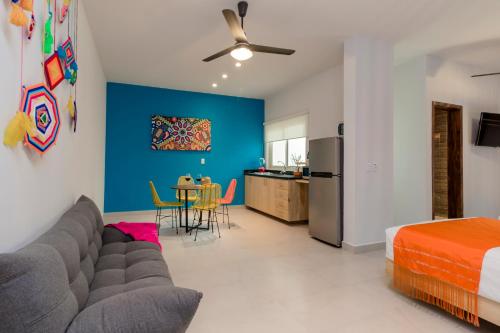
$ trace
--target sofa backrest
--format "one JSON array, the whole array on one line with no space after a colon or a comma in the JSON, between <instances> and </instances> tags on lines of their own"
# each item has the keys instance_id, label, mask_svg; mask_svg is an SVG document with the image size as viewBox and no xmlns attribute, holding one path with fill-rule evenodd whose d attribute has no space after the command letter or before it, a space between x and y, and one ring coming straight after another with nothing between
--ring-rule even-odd
<instances>
[{"instance_id":1,"label":"sofa backrest","mask_svg":"<svg viewBox=\"0 0 500 333\"><path fill-rule=\"evenodd\" d=\"M86 197L82 196L73 207L68 210L52 228L26 247L14 253L0 255L0 332L64 332L78 312L82 310L87 300L89 293L89 287L94 277L94 268L98 258L98 254L102 246L102 235L104 227L101 213L93 201Z\"/></svg>"}]
</instances>

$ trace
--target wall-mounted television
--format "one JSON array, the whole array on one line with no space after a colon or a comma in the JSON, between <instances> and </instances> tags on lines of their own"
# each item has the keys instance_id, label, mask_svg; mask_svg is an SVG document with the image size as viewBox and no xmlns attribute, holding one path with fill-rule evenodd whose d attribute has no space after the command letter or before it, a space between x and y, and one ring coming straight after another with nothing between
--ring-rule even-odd
<instances>
[{"instance_id":1,"label":"wall-mounted television","mask_svg":"<svg viewBox=\"0 0 500 333\"><path fill-rule=\"evenodd\" d=\"M479 124L476 141L476 145L479 146L500 147L500 114L492 113L487 113L483 112L480 119Z\"/></svg>"}]
</instances>

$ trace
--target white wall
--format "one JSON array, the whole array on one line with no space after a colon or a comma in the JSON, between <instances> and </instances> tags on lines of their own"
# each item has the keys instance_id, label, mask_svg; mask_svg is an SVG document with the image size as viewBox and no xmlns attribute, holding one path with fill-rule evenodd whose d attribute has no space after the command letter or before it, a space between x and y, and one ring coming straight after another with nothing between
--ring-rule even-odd
<instances>
[{"instance_id":1,"label":"white wall","mask_svg":"<svg viewBox=\"0 0 500 333\"><path fill-rule=\"evenodd\" d=\"M500 77L471 78L469 75L483 71L462 64L446 61L434 56L428 56L412 60L397 67L395 71L395 94L394 98L395 112L395 223L397 225L432 219L432 101L463 105L463 129L464 205L464 216L483 216L498 217L500 213L500 149L484 147L477 147L473 145L477 129L477 123L481 112L500 113Z\"/></svg>"},{"instance_id":2,"label":"white wall","mask_svg":"<svg viewBox=\"0 0 500 333\"><path fill-rule=\"evenodd\" d=\"M92 197L102 210L103 205L106 91L106 81L89 27L82 0L79 6L78 39L78 62L79 68L77 88L78 110L78 128L76 133L72 132L68 113L65 108L69 94L69 84L65 82L55 89L60 109L62 123L57 144L42 157L20 144L13 149L0 145L0 252L15 250L35 238L54 224L59 216L82 194ZM0 5L0 20L2 27L0 34L0 116L0 127L3 141L3 131L19 107L20 93L21 29L8 23L9 2L3 1ZM37 24L33 39L29 41L24 38L24 84L29 85L45 81L42 68L41 39L43 23L43 1L34 1ZM61 42L67 33L67 24L57 26L57 40Z\"/></svg>"},{"instance_id":3,"label":"white wall","mask_svg":"<svg viewBox=\"0 0 500 333\"><path fill-rule=\"evenodd\" d=\"M336 66L303 81L265 99L265 119L268 121L287 117L293 115L307 113L309 114L309 125L308 134L310 139L314 139L333 136L337 136L337 124L343 120L343 66Z\"/></svg>"},{"instance_id":4,"label":"white wall","mask_svg":"<svg viewBox=\"0 0 500 333\"><path fill-rule=\"evenodd\" d=\"M383 242L385 238L385 229L393 224L393 47L384 41L361 37L354 37L344 42L344 117L345 125L344 148L344 243L356 247Z\"/></svg>"},{"instance_id":5,"label":"white wall","mask_svg":"<svg viewBox=\"0 0 500 333\"><path fill-rule=\"evenodd\" d=\"M471 74L476 74L482 70L455 63L443 61L436 57L427 57L427 105L425 110L428 133L431 132L432 124L431 120L432 108L432 101L436 101L463 105L463 135L464 201L464 216L481 216L498 217L500 213L500 149L485 147L477 147L473 145L476 136L477 124L481 112L487 112L500 113L500 78L496 76L492 77L471 78ZM429 133L427 143L429 158L432 150L431 136ZM427 173L432 169L429 162ZM428 190L429 202L432 194Z\"/></svg>"},{"instance_id":6,"label":"white wall","mask_svg":"<svg viewBox=\"0 0 500 333\"><path fill-rule=\"evenodd\" d=\"M429 195L432 189L429 180L431 176L428 166L431 165L431 156L428 152L428 139L431 135L424 112L426 103L426 57L419 57L396 67L394 71L394 222L399 225L431 219L432 201Z\"/></svg>"}]
</instances>

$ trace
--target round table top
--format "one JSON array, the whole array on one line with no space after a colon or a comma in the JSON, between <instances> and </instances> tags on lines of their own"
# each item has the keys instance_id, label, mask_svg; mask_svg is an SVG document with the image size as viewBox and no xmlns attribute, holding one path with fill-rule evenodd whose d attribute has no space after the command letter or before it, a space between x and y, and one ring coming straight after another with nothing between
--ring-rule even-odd
<instances>
[{"instance_id":1,"label":"round table top","mask_svg":"<svg viewBox=\"0 0 500 333\"><path fill-rule=\"evenodd\" d=\"M198 190L202 189L202 187L201 185L191 184L182 184L184 185L176 184L178 185L173 185L172 184L171 189L182 190Z\"/></svg>"}]
</instances>

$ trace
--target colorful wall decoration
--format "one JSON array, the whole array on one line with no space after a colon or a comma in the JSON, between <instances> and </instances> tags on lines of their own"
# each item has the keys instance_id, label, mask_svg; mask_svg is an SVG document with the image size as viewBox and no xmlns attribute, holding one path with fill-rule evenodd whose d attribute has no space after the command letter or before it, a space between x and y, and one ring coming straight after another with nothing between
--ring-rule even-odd
<instances>
[{"instance_id":1,"label":"colorful wall decoration","mask_svg":"<svg viewBox=\"0 0 500 333\"><path fill-rule=\"evenodd\" d=\"M76 87L78 67L77 63L78 31L78 1L65 0L58 5L57 0L38 0L38 10L42 12L39 18L46 23L41 27L43 72L46 83L32 84L37 82L25 83L23 75L24 71L25 38L30 41L36 29L35 9L34 0L11 0L11 11L9 15L9 22L22 28L20 58L20 88L21 108L11 119L5 130L3 143L7 146L13 148L24 138L24 144L41 154L45 153L55 142L57 138L61 121L55 90L65 79L68 81L69 97L66 105L73 130L76 131L77 116ZM54 13L60 12L59 20L54 18ZM56 51L56 41L62 41ZM56 39L56 30L62 33ZM26 11L30 14L30 18L26 15ZM66 20L68 25L62 25ZM71 9L72 14L68 15Z\"/></svg>"},{"instance_id":2,"label":"colorful wall decoration","mask_svg":"<svg viewBox=\"0 0 500 333\"><path fill-rule=\"evenodd\" d=\"M38 84L26 88L22 102L22 112L26 113L33 122L36 128L36 132L34 136L27 132L25 139L28 146L41 154L45 153L47 150L55 144L59 132L60 124L60 116L56 96L43 84Z\"/></svg>"},{"instance_id":3,"label":"colorful wall decoration","mask_svg":"<svg viewBox=\"0 0 500 333\"><path fill-rule=\"evenodd\" d=\"M189 173L194 177L201 175L210 176L213 182L219 183L225 191L233 177L238 181L234 203L238 205L244 203L244 179L243 170L257 168L259 164L259 157L263 156L263 140L264 100L166 89L116 83L108 83L106 99L107 103L106 117L105 212L151 210L151 194L148 182L153 181L163 201L176 201L175 191L170 189L171 185L176 184L179 176ZM151 149L151 135L150 128L153 115L161 112L168 116L175 115L182 119L188 117L211 120L211 151L158 151ZM201 158L205 159L205 165L200 163Z\"/></svg>"},{"instance_id":4,"label":"colorful wall decoration","mask_svg":"<svg viewBox=\"0 0 500 333\"><path fill-rule=\"evenodd\" d=\"M54 53L45 61L44 66L46 81L52 91L64 80L65 76L62 67L61 61L57 53Z\"/></svg>"},{"instance_id":5,"label":"colorful wall decoration","mask_svg":"<svg viewBox=\"0 0 500 333\"><path fill-rule=\"evenodd\" d=\"M155 114L152 118L152 141L151 148L154 150L169 150L192 151L211 151L211 122L207 119L172 117L168 117Z\"/></svg>"},{"instance_id":6,"label":"colorful wall decoration","mask_svg":"<svg viewBox=\"0 0 500 333\"><path fill-rule=\"evenodd\" d=\"M57 53L63 65L64 69L64 75L65 79L69 81L71 85L75 85L77 79L77 75L78 67L75 59L75 55L73 47L71 38L69 36L68 39L58 47Z\"/></svg>"}]
</instances>

